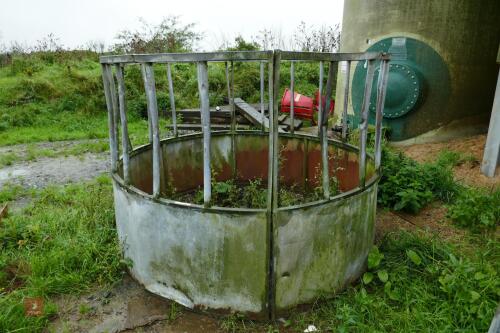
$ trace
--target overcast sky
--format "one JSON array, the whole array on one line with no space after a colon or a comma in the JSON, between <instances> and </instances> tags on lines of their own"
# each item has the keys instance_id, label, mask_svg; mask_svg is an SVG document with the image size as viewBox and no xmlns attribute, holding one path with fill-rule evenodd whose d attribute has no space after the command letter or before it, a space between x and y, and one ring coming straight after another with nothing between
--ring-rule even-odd
<instances>
[{"instance_id":1,"label":"overcast sky","mask_svg":"<svg viewBox=\"0 0 500 333\"><path fill-rule=\"evenodd\" d=\"M151 23L159 23L162 17L170 15L180 15L182 23L197 23L197 30L204 33L205 38L200 48L206 50L216 48L224 40L232 40L239 34L248 39L264 28L282 31L286 35L291 35L301 20L317 27L322 25L331 26L342 21L343 0L327 0L286 1L267 0L241 1L217 0L205 1L183 0L170 1L151 0L2 0L0 7L0 44L9 45L12 40L30 45L52 32L67 47L74 47L85 44L89 41L102 41L109 45L113 43L117 32L126 29L134 29L140 26L138 19L140 17Z\"/></svg>"}]
</instances>

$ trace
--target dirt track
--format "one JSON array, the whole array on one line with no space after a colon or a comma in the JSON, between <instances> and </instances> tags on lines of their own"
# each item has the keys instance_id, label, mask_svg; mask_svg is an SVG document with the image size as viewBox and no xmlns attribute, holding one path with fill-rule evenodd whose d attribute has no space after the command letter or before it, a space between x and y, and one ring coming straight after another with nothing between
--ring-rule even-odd
<instances>
[{"instance_id":1,"label":"dirt track","mask_svg":"<svg viewBox=\"0 0 500 333\"><path fill-rule=\"evenodd\" d=\"M0 188L13 184L17 184L27 188L43 188L50 184L65 184L73 182L78 182L91 179L109 170L109 157L108 153L86 153L76 156L43 157L32 161L15 162L11 165L0 169ZM82 141L68 142L42 143L36 145L36 149L50 149L56 152L82 142ZM11 153L22 157L27 151L27 145L15 145L17 146L0 147L0 154Z\"/></svg>"}]
</instances>

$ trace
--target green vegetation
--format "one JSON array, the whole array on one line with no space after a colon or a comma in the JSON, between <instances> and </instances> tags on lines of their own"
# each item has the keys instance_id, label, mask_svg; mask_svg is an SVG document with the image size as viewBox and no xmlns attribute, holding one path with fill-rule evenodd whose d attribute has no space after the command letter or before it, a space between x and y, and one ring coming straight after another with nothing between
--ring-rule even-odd
<instances>
[{"instance_id":1,"label":"green vegetation","mask_svg":"<svg viewBox=\"0 0 500 333\"><path fill-rule=\"evenodd\" d=\"M498 276L500 268L500 243L491 241L479 246L473 253L461 252L458 245L453 246L421 233L409 233L402 231L386 235L379 247L373 247L368 260L369 269L358 285L353 286L331 298L324 298L316 301L309 310L303 312L296 310L288 319L270 326L247 320L243 316L233 315L226 317L221 323L221 328L228 332L252 332L257 331L278 332L284 327L288 331L301 332L311 324L322 332L486 332L495 312L500 294L500 280Z\"/></svg>"},{"instance_id":2,"label":"green vegetation","mask_svg":"<svg viewBox=\"0 0 500 333\"><path fill-rule=\"evenodd\" d=\"M267 183L262 182L262 179L257 178L244 183L237 183L232 179L225 181L212 181L212 205L222 207L266 208L267 200ZM296 186L281 186L279 192L279 206L291 206L324 199L323 198L323 188L319 186L311 190L306 191ZM171 193L170 196L173 200L195 203L201 205L204 203L203 194L203 189L200 188L193 192L181 193ZM333 176L330 181L330 195L333 196L338 193L337 179Z\"/></svg>"},{"instance_id":3,"label":"green vegetation","mask_svg":"<svg viewBox=\"0 0 500 333\"><path fill-rule=\"evenodd\" d=\"M12 215L2 221L0 232L0 331L32 332L41 331L51 317L58 312L50 297L60 294L78 294L97 284L102 285L111 283L121 278L124 265L120 258L120 253L116 233L110 181L107 177L101 177L91 183L61 187L51 187L36 193L34 202L24 212ZM27 317L24 313L23 301L24 297L42 297L45 301L45 311L42 317ZM15 197L17 193L11 193L9 197Z\"/></svg>"},{"instance_id":4,"label":"green vegetation","mask_svg":"<svg viewBox=\"0 0 500 333\"><path fill-rule=\"evenodd\" d=\"M315 304L312 311L295 315L289 323L294 326L304 327L313 322L322 331L347 332L475 332L486 331L494 314L500 294L499 264L500 242L489 242L481 246L472 254L461 253L458 249L428 236L411 233L399 232L386 236L379 248L374 248L369 259L369 270L362 279L362 284L351 288L329 300Z\"/></svg>"},{"instance_id":5,"label":"green vegetation","mask_svg":"<svg viewBox=\"0 0 500 333\"><path fill-rule=\"evenodd\" d=\"M427 204L433 200L438 199L446 202L450 202L458 192L459 186L453 179L453 175L452 170L453 162L448 156L443 154L433 163L420 164L407 157L402 153L396 153L386 148L383 151L383 174L380 182L378 199L380 204L391 209L407 211L412 213L416 213Z\"/></svg>"},{"instance_id":6,"label":"green vegetation","mask_svg":"<svg viewBox=\"0 0 500 333\"><path fill-rule=\"evenodd\" d=\"M449 205L449 216L458 226L465 227L475 232L487 230L493 230L500 225L500 189L491 193L463 185L454 180L452 167L471 159L470 157L461 155L455 152L443 151L434 162L421 164L407 157L402 153L395 153L386 147L383 151L383 174L379 186L378 200L381 205L390 209L406 211L412 213L416 213L433 200L439 200Z\"/></svg>"},{"instance_id":7,"label":"green vegetation","mask_svg":"<svg viewBox=\"0 0 500 333\"><path fill-rule=\"evenodd\" d=\"M492 193L489 193L484 190L470 188L458 195L458 197L453 204L449 205L448 210L448 215L456 225L470 229L476 232L486 229L494 230L498 226L500 225L500 188Z\"/></svg>"},{"instance_id":8,"label":"green vegetation","mask_svg":"<svg viewBox=\"0 0 500 333\"><path fill-rule=\"evenodd\" d=\"M459 184L453 178L452 167L474 158L445 151L432 163L418 163L385 147L383 154L383 174L379 187L379 204L386 208L416 213L432 201L440 201L448 207L448 216L456 225L474 231L454 244L430 237L426 232L399 232L388 234L368 257L368 271L354 285L332 298L319 299L307 312L295 310L290 318L280 323L264 324L246 320L242 315L231 315L220 322L221 329L228 331L277 331L284 327L288 330L301 331L312 323L322 331L349 332L465 332L486 331L500 298L500 244L493 234L500 223L500 190L489 192ZM0 222L0 332L41 332L60 309L55 308L54 298L62 294L79 294L94 286L107 285L120 279L128 263L121 258L114 220L111 183L107 177L100 177L93 182L34 191L6 183L0 190L0 204L24 197L32 199L32 203L21 212L14 213ZM103 139L72 145L57 151L28 145L25 153L0 153L0 168L21 161L107 150L107 118L97 53L88 51L58 51L52 52L41 50L27 54L14 54L10 63L0 69L0 145L81 139ZM147 33L139 32L122 32L117 50L139 52L188 51L199 36L192 31L192 25L182 26L173 17ZM213 205L265 208L267 197L266 183L256 178L244 185L233 181L213 182ZM148 141L145 98L140 68L130 65L126 70L129 129L132 144L137 145ZM172 68L177 109L197 107L199 103L195 66L191 64L175 64ZM235 94L250 102L259 101L259 65L255 63L234 63ZM310 96L316 91L319 78L317 64L296 63L296 90ZM225 104L226 92L225 69L223 64L209 64L211 105ZM281 207L322 198L321 187L307 192L282 186L279 195ZM170 108L164 66L154 65L160 112ZM23 300L27 297L43 297L46 309L41 317L24 316ZM238 38L229 50L249 50L268 47L264 38L260 44ZM179 194L174 198L202 204L204 194L199 190L193 193ZM289 63L282 63L281 89L289 85ZM183 314L180 307L172 306L167 320L171 323ZM331 180L331 195L338 192L336 180ZM162 132L170 120L161 119ZM87 313L89 309L81 305L78 312ZM484 232L479 238L473 232ZM357 140L355 131L350 139Z\"/></svg>"}]
</instances>

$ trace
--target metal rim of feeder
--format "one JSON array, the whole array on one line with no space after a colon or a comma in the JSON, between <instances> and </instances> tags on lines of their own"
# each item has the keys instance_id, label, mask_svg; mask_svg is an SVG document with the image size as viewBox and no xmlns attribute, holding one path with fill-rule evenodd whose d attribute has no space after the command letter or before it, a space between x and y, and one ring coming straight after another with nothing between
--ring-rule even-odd
<instances>
[{"instance_id":1,"label":"metal rim of feeder","mask_svg":"<svg viewBox=\"0 0 500 333\"><path fill-rule=\"evenodd\" d=\"M273 216L276 212L312 206L349 197L376 183L380 174L383 112L386 91L390 57L387 53L377 52L353 53L329 53L275 51L209 52L205 53L138 54L102 56L100 60L102 67L104 89L108 113L112 177L114 181L127 191L132 192L152 201L168 205L212 212L247 212L266 211L269 227L272 234L273 226ZM269 136L269 150L267 207L263 209L216 207L211 205L211 161L210 148L211 136L251 133ZM294 133L292 125L291 133L279 133L278 118L278 110L280 75L280 66L283 61L290 61L291 89L293 95L294 88L294 64L299 61L308 62L319 62L319 85L320 97L323 90L324 62L329 63L326 87L326 103L323 111L323 103L319 103L318 118L318 136ZM279 152L278 137L303 138L311 138L320 141L323 200L287 207L278 207ZM180 202L161 197L163 161L161 143L179 141L202 136L203 142L203 183L204 205ZM262 122L261 131L246 131L236 130L236 122L234 102L234 63L239 61L260 62L260 112L264 121L264 103L265 87L264 66L268 66L269 123ZM196 63L202 128L200 133L179 136L176 121L176 112L171 70L171 63ZM124 67L133 64L140 64L146 94L148 119L149 144L133 149L128 134L125 94ZM226 131L210 131L210 111L208 91L208 62L222 62L226 64L225 69L229 102L231 107L231 129ZM333 144L346 150L358 153L359 173L359 183L357 187L349 191L333 196L329 193L328 144ZM359 125L360 137L358 148L347 143L347 108L349 101L351 62L367 62L367 72ZM166 69L173 124L173 138L160 139L159 122L153 64L164 64ZM337 105L342 105L342 141L327 139L328 109L339 62L346 63L345 71L344 100ZM147 193L131 186L129 173L131 157L152 146L152 193ZM375 122L374 177L366 181L367 140L368 136L368 117L376 64L380 64L376 88ZM269 286L271 290L266 302L267 312L272 319L275 314L273 297L272 262L269 273ZM289 113L294 124L294 106L292 100ZM118 145L121 140L122 155L120 159ZM124 176L122 178L117 171L120 165ZM227 70L231 65L231 73Z\"/></svg>"}]
</instances>

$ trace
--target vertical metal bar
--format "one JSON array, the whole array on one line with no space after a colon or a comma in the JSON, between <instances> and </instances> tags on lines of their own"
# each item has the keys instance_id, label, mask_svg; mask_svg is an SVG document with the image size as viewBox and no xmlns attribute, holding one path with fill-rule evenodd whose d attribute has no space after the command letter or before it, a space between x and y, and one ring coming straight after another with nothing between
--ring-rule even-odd
<instances>
[{"instance_id":1,"label":"vertical metal bar","mask_svg":"<svg viewBox=\"0 0 500 333\"><path fill-rule=\"evenodd\" d=\"M376 118L375 128L375 169L378 170L381 164L382 142L382 126L383 112L385 100L387 84L388 76L388 60L383 60L382 59L378 78L377 91Z\"/></svg>"},{"instance_id":2,"label":"vertical metal bar","mask_svg":"<svg viewBox=\"0 0 500 333\"><path fill-rule=\"evenodd\" d=\"M152 144L153 140L153 127L151 122L151 118L149 115L149 108L147 109L148 119L148 131L149 143ZM145 66L141 64L141 71L144 83L145 83L145 91L146 89L146 85L145 81L146 75L145 70Z\"/></svg>"},{"instance_id":3,"label":"vertical metal bar","mask_svg":"<svg viewBox=\"0 0 500 333\"><path fill-rule=\"evenodd\" d=\"M173 84L172 76L171 71L171 64L167 62L167 74L169 93L171 110L172 114L172 122L174 134L175 137L179 136L178 135L177 122L176 113L175 100Z\"/></svg>"},{"instance_id":4,"label":"vertical metal bar","mask_svg":"<svg viewBox=\"0 0 500 333\"><path fill-rule=\"evenodd\" d=\"M349 97L350 73L351 61L347 61L345 82L344 91L344 97L342 115L342 140L346 142L347 136L347 117L348 103Z\"/></svg>"},{"instance_id":5,"label":"vertical metal bar","mask_svg":"<svg viewBox=\"0 0 500 333\"><path fill-rule=\"evenodd\" d=\"M113 80L112 73L110 65L102 65L102 74L104 90L108 113L108 120L109 136L110 144L111 164L111 168L112 172L115 172L117 168L118 155L118 151L117 136L115 127L117 126L114 115L114 94L111 87L111 81Z\"/></svg>"},{"instance_id":6,"label":"vertical metal bar","mask_svg":"<svg viewBox=\"0 0 500 333\"><path fill-rule=\"evenodd\" d=\"M227 93L228 103L231 103L231 95L230 80L229 73L228 62L225 62L225 74L227 86Z\"/></svg>"},{"instance_id":7,"label":"vertical metal bar","mask_svg":"<svg viewBox=\"0 0 500 333\"><path fill-rule=\"evenodd\" d=\"M198 62L197 64L198 84L202 125L203 135L203 164L204 186L204 206L207 207L210 205L211 197L211 178L210 145L211 138L210 127L210 114L209 97L208 74L208 66L207 62Z\"/></svg>"},{"instance_id":8,"label":"vertical metal bar","mask_svg":"<svg viewBox=\"0 0 500 333\"><path fill-rule=\"evenodd\" d=\"M368 118L368 112L370 104L372 86L374 74L374 60L368 60L367 72L364 90L364 95L362 104L360 121L359 125L360 135L359 165L359 184L361 188L365 188L366 178L366 152L367 140Z\"/></svg>"},{"instance_id":9,"label":"vertical metal bar","mask_svg":"<svg viewBox=\"0 0 500 333\"><path fill-rule=\"evenodd\" d=\"M265 87L264 76L264 62L260 62L260 101L261 121L261 130L264 130L264 120L265 116L264 105L264 91Z\"/></svg>"},{"instance_id":10,"label":"vertical metal bar","mask_svg":"<svg viewBox=\"0 0 500 333\"><path fill-rule=\"evenodd\" d=\"M268 289L268 303L269 319L275 320L275 289L276 279L274 263L275 259L274 254L274 240L276 236L274 232L274 222L277 216L279 186L278 181L279 174L278 165L279 152L278 135L278 113L279 83L280 79L279 77L281 54L281 50L275 50L272 58L269 59L269 102L270 106L269 111L269 154L268 177L268 203L267 207L268 227L267 231L268 235L268 256L269 260Z\"/></svg>"},{"instance_id":11,"label":"vertical metal bar","mask_svg":"<svg viewBox=\"0 0 500 333\"><path fill-rule=\"evenodd\" d=\"M327 120L326 113L328 112L324 110L322 94L323 88L324 65L323 61L320 61L319 66L319 82L318 115L318 128L320 140L322 175L322 185L324 198L328 199L330 195L329 192L329 180L328 157L328 147L327 128L326 124Z\"/></svg>"},{"instance_id":12,"label":"vertical metal bar","mask_svg":"<svg viewBox=\"0 0 500 333\"><path fill-rule=\"evenodd\" d=\"M320 134L321 128L323 121L323 114L322 109L323 111L322 99L323 81L324 65L323 61L319 61L319 88L318 109L318 134Z\"/></svg>"},{"instance_id":13,"label":"vertical metal bar","mask_svg":"<svg viewBox=\"0 0 500 333\"><path fill-rule=\"evenodd\" d=\"M294 119L294 72L295 74L294 65L294 61L291 61L290 66L290 108L291 128L291 133L294 134L294 126L295 128Z\"/></svg>"},{"instance_id":14,"label":"vertical metal bar","mask_svg":"<svg viewBox=\"0 0 500 333\"><path fill-rule=\"evenodd\" d=\"M156 92L154 74L153 68L151 62L142 64L144 84L145 85L148 113L148 117L150 121L152 135L153 157L153 196L157 198L160 194L160 185L161 153L158 116Z\"/></svg>"},{"instance_id":15,"label":"vertical metal bar","mask_svg":"<svg viewBox=\"0 0 500 333\"><path fill-rule=\"evenodd\" d=\"M498 166L500 163L500 73L499 71L491 114L490 120L481 167L481 172L488 177L494 177ZM499 57L500 59L500 49L499 51ZM496 62L500 62L498 58Z\"/></svg>"},{"instance_id":16,"label":"vertical metal bar","mask_svg":"<svg viewBox=\"0 0 500 333\"><path fill-rule=\"evenodd\" d=\"M231 132L234 133L236 129L236 112L234 102L234 64L231 60L231 71L230 82L231 84L229 93L231 97L230 96L231 114Z\"/></svg>"},{"instance_id":17,"label":"vertical metal bar","mask_svg":"<svg viewBox=\"0 0 500 333\"><path fill-rule=\"evenodd\" d=\"M273 131L273 123L274 97L274 92L273 94L274 86L274 58L268 62L268 77L269 111L269 129L268 166L268 191L267 206L268 214L272 213L272 202L273 194L272 196L273 186L273 149L274 145L273 142L274 138Z\"/></svg>"},{"instance_id":18,"label":"vertical metal bar","mask_svg":"<svg viewBox=\"0 0 500 333\"><path fill-rule=\"evenodd\" d=\"M328 139L327 135L328 123L328 118L330 107L330 102L335 78L336 68L334 62L330 62L329 65L328 75L325 94L325 105L322 111L321 135L321 139L322 169L322 181L324 196L327 200L330 196L330 180L329 169L328 146ZM320 92L320 103L322 106L322 97Z\"/></svg>"},{"instance_id":19,"label":"vertical metal bar","mask_svg":"<svg viewBox=\"0 0 500 333\"><path fill-rule=\"evenodd\" d=\"M130 171L129 166L130 162L129 153L130 149L129 142L128 129L128 125L126 111L125 88L123 69L122 64L115 64L116 72L116 76L118 88L118 100L120 117L122 132L122 145L123 167L123 173L125 185L130 183Z\"/></svg>"},{"instance_id":20,"label":"vertical metal bar","mask_svg":"<svg viewBox=\"0 0 500 333\"><path fill-rule=\"evenodd\" d=\"M273 134L273 201L273 210L276 210L278 208L279 180L279 160L280 156L279 145L279 135L278 137L279 129L278 116L279 112L278 105L279 107L280 75L281 53L278 49L275 53L273 71L274 69L273 95L274 103L273 101L272 119L270 119L270 123L272 120L273 128L272 132Z\"/></svg>"}]
</instances>

